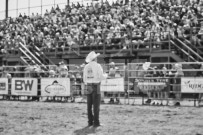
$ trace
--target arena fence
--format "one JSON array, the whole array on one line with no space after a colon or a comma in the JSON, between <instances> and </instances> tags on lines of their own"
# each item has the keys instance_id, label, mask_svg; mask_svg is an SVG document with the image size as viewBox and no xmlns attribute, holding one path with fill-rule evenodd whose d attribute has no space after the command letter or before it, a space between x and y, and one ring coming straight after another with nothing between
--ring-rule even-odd
<instances>
[{"instance_id":1,"label":"arena fence","mask_svg":"<svg viewBox=\"0 0 203 135\"><path fill-rule=\"evenodd\" d=\"M109 64L103 64L102 66L104 70L105 73L108 73L109 77L101 82L102 99L103 103L105 99L110 99L110 100L106 102L111 103L121 103L120 100L120 99L124 97L126 88L125 77L126 75L125 70L126 72L125 64L123 63L113 63L113 62Z\"/></svg>"},{"instance_id":2,"label":"arena fence","mask_svg":"<svg viewBox=\"0 0 203 135\"><path fill-rule=\"evenodd\" d=\"M128 101L129 103L129 99L133 98L135 102L136 95L137 96L138 95L142 97L142 104L164 105L162 104L168 105L170 100L177 102L183 101L185 100L194 101L194 106L196 106L196 101L201 102L202 90L201 92L202 82L200 81L202 78L202 72L203 70L201 64L196 62L197 63L149 63L145 62L147 63L132 63L128 64L128 97L129 95ZM144 98L146 97L148 98L145 102Z\"/></svg>"},{"instance_id":3,"label":"arena fence","mask_svg":"<svg viewBox=\"0 0 203 135\"><path fill-rule=\"evenodd\" d=\"M101 82L101 86L102 98L105 103L137 104L138 100L144 105L169 105L170 102L194 101L194 106L201 101L203 83L202 80L203 72L202 63L193 62L189 63L147 63L130 63L126 66L122 63L116 63L115 65L109 64L103 64L102 66L105 72L109 74L109 78ZM46 70L39 66L30 67L16 66L5 66L1 68L0 89L0 94L3 100L30 100L47 101L74 102L75 99L81 99L81 102L85 101L86 95L86 89L82 79L82 72L84 65L66 65L63 64L59 65L48 65ZM112 67L116 70L111 70Z\"/></svg>"}]
</instances>

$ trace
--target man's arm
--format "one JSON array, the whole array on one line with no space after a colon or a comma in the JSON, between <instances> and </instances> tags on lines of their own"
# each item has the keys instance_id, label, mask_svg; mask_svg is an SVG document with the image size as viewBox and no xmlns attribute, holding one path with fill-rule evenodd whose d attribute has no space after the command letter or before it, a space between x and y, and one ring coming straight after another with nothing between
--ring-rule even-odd
<instances>
[{"instance_id":1,"label":"man's arm","mask_svg":"<svg viewBox=\"0 0 203 135\"><path fill-rule=\"evenodd\" d=\"M97 69L100 80L105 80L106 79L108 75L107 74L103 72L103 69L101 65L99 63L98 66L98 71Z\"/></svg>"},{"instance_id":2,"label":"man's arm","mask_svg":"<svg viewBox=\"0 0 203 135\"><path fill-rule=\"evenodd\" d=\"M86 65L83 70L83 81L85 84L86 85L87 85L86 81L87 75L86 68L87 70Z\"/></svg>"}]
</instances>

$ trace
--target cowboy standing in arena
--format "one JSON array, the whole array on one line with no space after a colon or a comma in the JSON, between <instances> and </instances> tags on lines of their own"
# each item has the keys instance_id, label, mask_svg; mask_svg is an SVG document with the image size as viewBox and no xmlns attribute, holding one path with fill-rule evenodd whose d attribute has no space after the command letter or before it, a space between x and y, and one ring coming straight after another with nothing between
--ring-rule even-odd
<instances>
[{"instance_id":1,"label":"cowboy standing in arena","mask_svg":"<svg viewBox=\"0 0 203 135\"><path fill-rule=\"evenodd\" d=\"M100 64L97 63L97 57L101 54L97 54L93 51L87 55L86 60L85 60L88 64L85 65L83 72L83 80L87 88L87 103L88 121L88 126L96 126L94 127L100 126L99 116L100 104L101 96L100 89L100 85L101 81L107 78L107 75L103 73L103 70ZM92 111L92 105L93 107L93 114Z\"/></svg>"}]
</instances>

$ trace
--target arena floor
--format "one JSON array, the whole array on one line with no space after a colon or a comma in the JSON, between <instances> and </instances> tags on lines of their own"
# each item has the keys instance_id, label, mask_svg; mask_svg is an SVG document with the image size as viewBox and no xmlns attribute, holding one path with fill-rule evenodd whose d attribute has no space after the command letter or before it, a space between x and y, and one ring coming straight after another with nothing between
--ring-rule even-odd
<instances>
[{"instance_id":1,"label":"arena floor","mask_svg":"<svg viewBox=\"0 0 203 135\"><path fill-rule=\"evenodd\" d=\"M97 128L91 127L87 127L87 122L86 103L58 103L36 102L3 101L0 101L0 135L199 135L203 134L203 107L182 107L160 106L120 105L113 105L101 104L100 119L103 126Z\"/></svg>"}]
</instances>

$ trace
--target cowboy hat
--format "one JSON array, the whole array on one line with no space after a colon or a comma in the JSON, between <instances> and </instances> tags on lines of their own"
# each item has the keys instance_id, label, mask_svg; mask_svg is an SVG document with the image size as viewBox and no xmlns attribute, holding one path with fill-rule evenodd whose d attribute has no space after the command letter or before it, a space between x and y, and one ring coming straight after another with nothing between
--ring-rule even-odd
<instances>
[{"instance_id":1,"label":"cowboy hat","mask_svg":"<svg viewBox=\"0 0 203 135\"><path fill-rule=\"evenodd\" d=\"M114 64L116 63L112 62L108 65L116 65Z\"/></svg>"},{"instance_id":2,"label":"cowboy hat","mask_svg":"<svg viewBox=\"0 0 203 135\"><path fill-rule=\"evenodd\" d=\"M82 63L84 64L80 65L81 68L85 67L85 63Z\"/></svg>"},{"instance_id":3,"label":"cowboy hat","mask_svg":"<svg viewBox=\"0 0 203 135\"><path fill-rule=\"evenodd\" d=\"M119 68L117 67L115 67L115 70L119 70Z\"/></svg>"},{"instance_id":4,"label":"cowboy hat","mask_svg":"<svg viewBox=\"0 0 203 135\"><path fill-rule=\"evenodd\" d=\"M87 63L91 62L92 61L100 55L100 53L96 53L93 51L91 51L87 56L85 60Z\"/></svg>"},{"instance_id":5,"label":"cowboy hat","mask_svg":"<svg viewBox=\"0 0 203 135\"><path fill-rule=\"evenodd\" d=\"M182 69L182 64L178 63L175 64L175 69Z\"/></svg>"},{"instance_id":6,"label":"cowboy hat","mask_svg":"<svg viewBox=\"0 0 203 135\"><path fill-rule=\"evenodd\" d=\"M142 66L144 70L148 70L150 66L151 63L149 62L145 62Z\"/></svg>"},{"instance_id":7,"label":"cowboy hat","mask_svg":"<svg viewBox=\"0 0 203 135\"><path fill-rule=\"evenodd\" d=\"M54 75L55 73L55 71L54 70L50 70L49 73L50 75Z\"/></svg>"},{"instance_id":8,"label":"cowboy hat","mask_svg":"<svg viewBox=\"0 0 203 135\"><path fill-rule=\"evenodd\" d=\"M67 66L65 65L63 65L59 68L66 70L68 70Z\"/></svg>"},{"instance_id":9,"label":"cowboy hat","mask_svg":"<svg viewBox=\"0 0 203 135\"><path fill-rule=\"evenodd\" d=\"M60 65L64 64L64 61L60 61L62 62L59 62L59 66Z\"/></svg>"}]
</instances>

